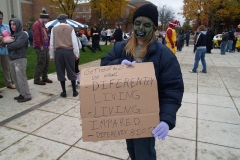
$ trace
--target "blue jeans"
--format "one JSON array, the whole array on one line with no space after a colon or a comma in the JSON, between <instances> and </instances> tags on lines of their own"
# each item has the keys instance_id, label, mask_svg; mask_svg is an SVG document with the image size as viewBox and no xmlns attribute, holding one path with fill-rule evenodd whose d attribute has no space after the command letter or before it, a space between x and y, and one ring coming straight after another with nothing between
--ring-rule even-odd
<instances>
[{"instance_id":1,"label":"blue jeans","mask_svg":"<svg viewBox=\"0 0 240 160\"><path fill-rule=\"evenodd\" d=\"M226 46L228 42L227 41L225 42L221 42L220 46L221 54L225 55L226 51Z\"/></svg>"},{"instance_id":2,"label":"blue jeans","mask_svg":"<svg viewBox=\"0 0 240 160\"><path fill-rule=\"evenodd\" d=\"M126 140L128 153L129 153L131 160L156 160L155 140L155 138L153 137L149 137L151 138L146 138L128 139Z\"/></svg>"},{"instance_id":3,"label":"blue jeans","mask_svg":"<svg viewBox=\"0 0 240 160\"><path fill-rule=\"evenodd\" d=\"M206 52L206 48L199 48L201 49L197 49L196 52L195 57L194 68L192 70L193 72L197 72L196 71L198 67L200 59L201 60L203 68L202 72L207 72L206 65L205 56Z\"/></svg>"},{"instance_id":4,"label":"blue jeans","mask_svg":"<svg viewBox=\"0 0 240 160\"><path fill-rule=\"evenodd\" d=\"M233 41L232 40L228 40L228 48L227 49L229 52L232 51L232 47Z\"/></svg>"}]
</instances>

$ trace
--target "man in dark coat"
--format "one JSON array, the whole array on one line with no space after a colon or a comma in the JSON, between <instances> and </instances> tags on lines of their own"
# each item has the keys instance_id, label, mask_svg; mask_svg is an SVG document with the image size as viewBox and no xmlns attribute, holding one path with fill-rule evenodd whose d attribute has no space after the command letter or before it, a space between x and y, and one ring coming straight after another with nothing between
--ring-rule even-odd
<instances>
[{"instance_id":1,"label":"man in dark coat","mask_svg":"<svg viewBox=\"0 0 240 160\"><path fill-rule=\"evenodd\" d=\"M113 38L114 42L115 43L121 41L122 41L122 35L123 33L121 29L120 28L120 24L118 23L116 23L116 30L115 30Z\"/></svg>"},{"instance_id":2,"label":"man in dark coat","mask_svg":"<svg viewBox=\"0 0 240 160\"><path fill-rule=\"evenodd\" d=\"M189 30L186 30L185 37L186 42L186 46L190 45L189 44L190 34Z\"/></svg>"},{"instance_id":3,"label":"man in dark coat","mask_svg":"<svg viewBox=\"0 0 240 160\"><path fill-rule=\"evenodd\" d=\"M214 36L214 34L211 28L209 28L207 32L207 44L206 42L207 53L211 53L212 45L213 47L213 41L212 43Z\"/></svg>"},{"instance_id":4,"label":"man in dark coat","mask_svg":"<svg viewBox=\"0 0 240 160\"><path fill-rule=\"evenodd\" d=\"M92 46L95 51L98 49L100 51L102 51L100 47L100 43L99 45L100 39L100 34L99 30L98 30L96 25L95 24L91 30L92 42Z\"/></svg>"}]
</instances>

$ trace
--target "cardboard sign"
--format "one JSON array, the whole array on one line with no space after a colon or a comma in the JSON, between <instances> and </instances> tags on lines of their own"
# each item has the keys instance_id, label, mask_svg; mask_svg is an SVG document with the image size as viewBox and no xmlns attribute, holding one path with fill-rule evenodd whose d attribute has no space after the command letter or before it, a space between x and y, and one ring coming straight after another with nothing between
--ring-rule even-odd
<instances>
[{"instance_id":1,"label":"cardboard sign","mask_svg":"<svg viewBox=\"0 0 240 160\"><path fill-rule=\"evenodd\" d=\"M133 66L119 65L96 67L81 69L80 99L81 104L80 111L82 121L83 141L98 141L105 140L126 139L146 137L152 137L152 130L160 123L159 114L159 105L157 85L153 63L138 63Z\"/></svg>"}]
</instances>

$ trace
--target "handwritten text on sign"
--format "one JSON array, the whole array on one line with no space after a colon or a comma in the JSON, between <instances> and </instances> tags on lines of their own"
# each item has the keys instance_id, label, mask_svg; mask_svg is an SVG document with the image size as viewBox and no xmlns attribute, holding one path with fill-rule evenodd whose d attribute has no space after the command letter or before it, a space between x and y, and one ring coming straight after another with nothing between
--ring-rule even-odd
<instances>
[{"instance_id":1,"label":"handwritten text on sign","mask_svg":"<svg viewBox=\"0 0 240 160\"><path fill-rule=\"evenodd\" d=\"M154 68L152 63L139 63L131 67L124 65L120 65L97 67L82 69L81 72L80 98L81 104L81 112L83 132L83 141L95 141L119 139L150 137L152 136L152 131L159 123L159 105L157 87L157 81L156 81Z\"/></svg>"}]
</instances>

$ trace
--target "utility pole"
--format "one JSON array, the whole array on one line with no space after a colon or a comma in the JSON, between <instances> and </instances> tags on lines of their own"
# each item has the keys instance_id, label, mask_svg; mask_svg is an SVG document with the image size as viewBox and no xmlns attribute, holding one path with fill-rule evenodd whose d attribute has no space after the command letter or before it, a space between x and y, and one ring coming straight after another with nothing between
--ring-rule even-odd
<instances>
[{"instance_id":1,"label":"utility pole","mask_svg":"<svg viewBox=\"0 0 240 160\"><path fill-rule=\"evenodd\" d=\"M120 0L120 10L119 14L120 13L119 19L119 23L120 27L119 25L120 28L122 24L122 19L121 15L122 11L121 12L122 6L122 0Z\"/></svg>"},{"instance_id":2,"label":"utility pole","mask_svg":"<svg viewBox=\"0 0 240 160\"><path fill-rule=\"evenodd\" d=\"M165 27L164 28L165 23L164 12L166 5L163 5L162 10L164 11L162 12L163 14L162 18L163 17L162 23L163 21L162 27L162 31L164 31Z\"/></svg>"}]
</instances>

